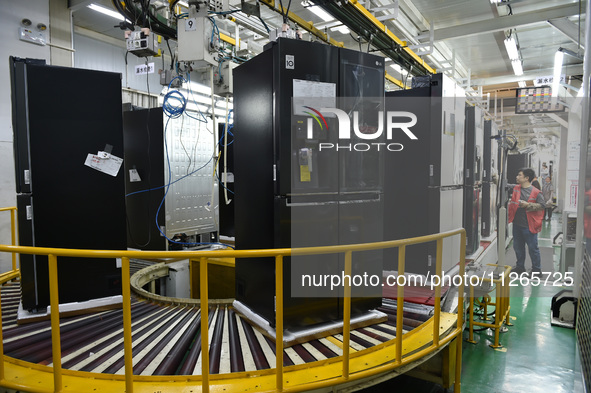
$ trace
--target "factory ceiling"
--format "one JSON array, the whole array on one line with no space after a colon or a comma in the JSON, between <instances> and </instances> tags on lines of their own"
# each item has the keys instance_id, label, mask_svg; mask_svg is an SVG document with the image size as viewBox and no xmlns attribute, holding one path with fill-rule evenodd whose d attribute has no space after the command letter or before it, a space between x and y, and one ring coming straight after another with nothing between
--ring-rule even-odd
<instances>
[{"instance_id":1,"label":"factory ceiling","mask_svg":"<svg viewBox=\"0 0 591 393\"><path fill-rule=\"evenodd\" d=\"M584 50L585 4L581 1L557 0L512 0L493 3L494 0L449 0L443 1L421 0L311 1L229 0L231 9L240 9L242 4L260 6L260 19L242 12L230 14L239 25L240 40L253 42L252 48L260 47L269 41L261 18L270 29L281 27L283 20L280 11L283 5L298 21L311 22L314 29L332 42L341 42L346 47L379 53L394 60L387 62L387 73L397 80L411 84L407 73L418 74L434 70L447 73L470 91L486 105L488 91L492 98L514 97L520 80L522 85L533 86L537 79L552 76L554 69L554 55L560 47L572 55L565 55L562 73L566 75L567 94L575 94L583 72L581 56ZM75 26L79 33L94 32L124 42L124 32L114 26L113 19L87 7L93 3L114 9L110 0L69 0ZM505 43L506 39L515 39L518 59L523 69L523 75L516 75ZM385 41L380 39L376 23L388 34L396 37L402 45L394 44L385 49ZM543 130L556 134L560 126L556 119L545 123L530 129ZM220 28L233 36L236 28L234 22L220 20ZM169 2L152 0L151 5L165 7ZM306 31L303 39L319 39ZM489 113L495 116L493 105L488 104ZM318 7L324 10L327 15L319 16ZM292 17L290 23L295 28Z\"/></svg>"}]
</instances>

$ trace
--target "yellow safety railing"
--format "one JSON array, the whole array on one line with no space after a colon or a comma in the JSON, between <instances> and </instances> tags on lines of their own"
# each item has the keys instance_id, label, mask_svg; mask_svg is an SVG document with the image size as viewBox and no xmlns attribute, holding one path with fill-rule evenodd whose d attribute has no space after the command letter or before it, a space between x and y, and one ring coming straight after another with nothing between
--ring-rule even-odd
<instances>
[{"instance_id":1,"label":"yellow safety railing","mask_svg":"<svg viewBox=\"0 0 591 393\"><path fill-rule=\"evenodd\" d=\"M480 280L494 286L495 294L495 302L489 304L494 304L495 308L495 318L494 323L480 322L474 320L475 285L470 285L469 329L469 338L466 340L471 343L475 343L473 332L475 326L485 327L494 329L495 333L495 339L494 344L489 345L493 348L497 348L502 347L499 342L500 331L503 325L511 326L510 319L510 280L509 275L511 271L511 266L503 266L504 269L497 279L482 277ZM484 309L484 318L486 321L487 315L487 302L485 302ZM500 266L493 264L488 265L498 267Z\"/></svg>"},{"instance_id":2,"label":"yellow safety railing","mask_svg":"<svg viewBox=\"0 0 591 393\"><path fill-rule=\"evenodd\" d=\"M48 255L49 266L51 330L52 339L54 384L53 389L38 389L34 391L63 391L60 334L59 323L58 272L57 257L122 258L123 333L124 339L125 387L127 393L133 393L134 384L132 349L130 277L130 258L147 259L177 258L200 259L200 288L202 304L208 304L208 278L207 271L209 258L237 258L274 257L276 270L276 354L283 353L283 258L292 255L292 249L250 250L166 251L83 250L0 245L0 252L42 255ZM399 285L397 289L398 298L396 335L395 340L396 352L394 361L350 374L349 370L350 356L349 349L350 335L351 283L345 280L343 317L343 354L338 358L342 363L342 375L321 381L298 386L284 387L283 356L276 355L276 392L292 392L324 388L348 381L366 378L381 374L418 360L424 356L446 345L462 334L464 309L464 281L459 287L459 298L456 328L440 340L440 303L442 279L435 286L435 307L433 321L433 343L403 358L402 351L403 333L402 328L404 293L404 287ZM405 271L406 246L433 241L437 241L436 274L442 276L442 260L443 238L460 235L460 248L459 275L464 278L465 232L464 228L438 234L408 239L364 244L304 248L296 250L297 255L311 255L345 253L345 274L350 276L354 253L365 251L399 247L398 275L403 275ZM209 392L210 375L209 370L209 322L208 307L201 307L202 374L201 378L202 392ZM2 329L0 316L0 386L18 389L23 387L5 379L4 370L5 359L2 350ZM461 343L456 349L455 392L460 393ZM187 384L186 376L172 376L166 380Z\"/></svg>"}]
</instances>

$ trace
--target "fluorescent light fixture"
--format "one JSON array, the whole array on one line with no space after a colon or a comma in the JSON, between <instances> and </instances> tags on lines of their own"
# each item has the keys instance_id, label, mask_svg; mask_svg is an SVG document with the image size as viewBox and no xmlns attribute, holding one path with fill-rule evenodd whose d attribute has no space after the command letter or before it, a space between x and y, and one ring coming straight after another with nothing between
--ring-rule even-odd
<instances>
[{"instance_id":1,"label":"fluorescent light fixture","mask_svg":"<svg viewBox=\"0 0 591 393\"><path fill-rule=\"evenodd\" d=\"M563 62L564 53L560 50L555 53L554 66L553 78L552 87L552 97L558 97L558 93L560 84L561 71Z\"/></svg>"},{"instance_id":2,"label":"fluorescent light fixture","mask_svg":"<svg viewBox=\"0 0 591 393\"><path fill-rule=\"evenodd\" d=\"M309 1L305 1L301 3L306 9L312 12L326 22L329 22L334 20L334 18L328 13L318 6Z\"/></svg>"},{"instance_id":3,"label":"fluorescent light fixture","mask_svg":"<svg viewBox=\"0 0 591 393\"><path fill-rule=\"evenodd\" d=\"M490 0L490 3L493 4L498 4L502 2L504 0Z\"/></svg>"},{"instance_id":4,"label":"fluorescent light fixture","mask_svg":"<svg viewBox=\"0 0 591 393\"><path fill-rule=\"evenodd\" d=\"M518 81L518 86L521 88L525 88L527 86L526 81L520 80L522 81Z\"/></svg>"},{"instance_id":5,"label":"fluorescent light fixture","mask_svg":"<svg viewBox=\"0 0 591 393\"><path fill-rule=\"evenodd\" d=\"M389 66L391 67L396 70L396 71L402 75L404 75L408 74L408 72L407 70L402 68L399 64L395 63L394 63Z\"/></svg>"},{"instance_id":6,"label":"fluorescent light fixture","mask_svg":"<svg viewBox=\"0 0 591 393\"><path fill-rule=\"evenodd\" d=\"M518 60L519 58L519 53L514 35L511 35L511 37L505 39L504 42L510 60Z\"/></svg>"},{"instance_id":7,"label":"fluorescent light fixture","mask_svg":"<svg viewBox=\"0 0 591 393\"><path fill-rule=\"evenodd\" d=\"M329 29L332 31L338 31L343 34L349 34L350 32L350 31L348 27L344 25L342 25L335 27Z\"/></svg>"},{"instance_id":8,"label":"fluorescent light fixture","mask_svg":"<svg viewBox=\"0 0 591 393\"><path fill-rule=\"evenodd\" d=\"M115 11L105 7L100 6L96 4L93 3L87 6L87 7L93 10L103 14L122 21L126 19L119 13Z\"/></svg>"},{"instance_id":9,"label":"fluorescent light fixture","mask_svg":"<svg viewBox=\"0 0 591 393\"><path fill-rule=\"evenodd\" d=\"M211 94L211 88L207 86L191 81L190 84L191 91L195 93L195 92L210 96Z\"/></svg>"},{"instance_id":10,"label":"fluorescent light fixture","mask_svg":"<svg viewBox=\"0 0 591 393\"><path fill-rule=\"evenodd\" d=\"M515 75L518 76L523 75L523 71L522 64L520 60L512 60L511 62L514 72Z\"/></svg>"}]
</instances>

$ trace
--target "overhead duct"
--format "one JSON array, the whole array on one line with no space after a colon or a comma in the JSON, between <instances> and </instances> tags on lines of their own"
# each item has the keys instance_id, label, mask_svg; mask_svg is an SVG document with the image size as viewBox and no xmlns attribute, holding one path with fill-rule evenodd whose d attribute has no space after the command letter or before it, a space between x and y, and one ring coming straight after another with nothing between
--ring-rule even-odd
<instances>
[{"instance_id":1,"label":"overhead duct","mask_svg":"<svg viewBox=\"0 0 591 393\"><path fill-rule=\"evenodd\" d=\"M435 70L429 66L414 52L410 49L384 25L360 4L356 1L342 2L336 2L328 0L317 0L313 3L320 7L347 26L351 31L356 33L383 54L410 71L413 76L435 73Z\"/></svg>"}]
</instances>

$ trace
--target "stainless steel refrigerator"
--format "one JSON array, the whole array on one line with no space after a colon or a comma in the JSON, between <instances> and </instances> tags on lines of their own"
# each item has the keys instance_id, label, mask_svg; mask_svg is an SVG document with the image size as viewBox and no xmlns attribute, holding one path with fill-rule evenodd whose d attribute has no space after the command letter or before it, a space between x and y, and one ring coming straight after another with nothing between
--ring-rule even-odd
<instances>
[{"instance_id":1,"label":"stainless steel refrigerator","mask_svg":"<svg viewBox=\"0 0 591 393\"><path fill-rule=\"evenodd\" d=\"M482 180L483 162L482 158L484 138L484 119L482 111L479 107L468 105L466 107L466 113L464 153L464 207L463 224L466 231L466 255L474 254L478 249L480 245L481 194L482 190Z\"/></svg>"},{"instance_id":2,"label":"stainless steel refrigerator","mask_svg":"<svg viewBox=\"0 0 591 393\"><path fill-rule=\"evenodd\" d=\"M334 107L338 105L348 111L361 113L359 122L364 129L370 129L378 124L377 110L383 109L384 82L384 63L382 57L300 40L277 39L263 53L234 69L234 173L235 233L237 249L249 249L320 246L382 241L382 168L379 154L362 154L354 151L330 149L319 151L319 143L338 144L337 119L328 115L311 126L312 135L308 135L309 108ZM321 274L340 274L343 269L343 255L322 255L307 258L293 257L284 259L284 325L286 329L300 329L342 318L342 290L327 296L326 290L311 288L304 296L292 293L292 264L306 264ZM275 325L275 266L273 258L257 258L236 260L236 301L267 321L271 326ZM381 305L381 286L371 291L353 291L352 314L358 315ZM381 252L361 253L354 258L353 273L367 272L382 276ZM347 142L356 143L358 138Z\"/></svg>"},{"instance_id":3,"label":"stainless steel refrigerator","mask_svg":"<svg viewBox=\"0 0 591 393\"><path fill-rule=\"evenodd\" d=\"M199 242L208 243L216 240L217 217L214 216L216 209L209 208L214 191L214 200L217 200L216 188L212 188L214 146L209 132L204 124L197 120L198 112L188 112L177 118L168 118L161 107L155 108L125 111L123 117L123 131L125 146L125 184L127 215L128 247L135 249L150 250L174 250L197 247Z\"/></svg>"},{"instance_id":4,"label":"stainless steel refrigerator","mask_svg":"<svg viewBox=\"0 0 591 393\"><path fill-rule=\"evenodd\" d=\"M121 74L44 65L37 61L10 57L12 99L19 237L21 245L43 247L86 249L126 249L125 207L123 169L117 166L124 154L122 129ZM105 259L58 257L59 303L77 302L121 294L120 267L114 258ZM47 257L20 254L22 305L25 310L44 311L49 302L48 268ZM107 153L99 156L99 150Z\"/></svg>"},{"instance_id":5,"label":"stainless steel refrigerator","mask_svg":"<svg viewBox=\"0 0 591 393\"><path fill-rule=\"evenodd\" d=\"M483 177L482 188L482 205L481 234L483 238L489 237L494 233L497 228L497 223L498 209L497 205L498 197L499 169L499 156L500 154L498 144L498 129L493 120L485 120L484 124L483 155L483 166L482 173ZM497 185L493 180L493 175L497 175Z\"/></svg>"},{"instance_id":6,"label":"stainless steel refrigerator","mask_svg":"<svg viewBox=\"0 0 591 393\"><path fill-rule=\"evenodd\" d=\"M385 155L386 166L384 199L385 203L384 235L386 240L402 239L438 233L462 227L462 209L463 191L465 94L452 80L442 74L415 78L411 89L386 93L386 110L391 111L409 111L417 116L417 124L412 128L417 140L405 140L403 150ZM435 273L436 253L436 242L410 246L406 251L406 271L425 275ZM446 272L460 261L458 241L455 237L445 239L443 245L443 268ZM390 270L397 270L398 255L396 249L385 253L385 267Z\"/></svg>"}]
</instances>

